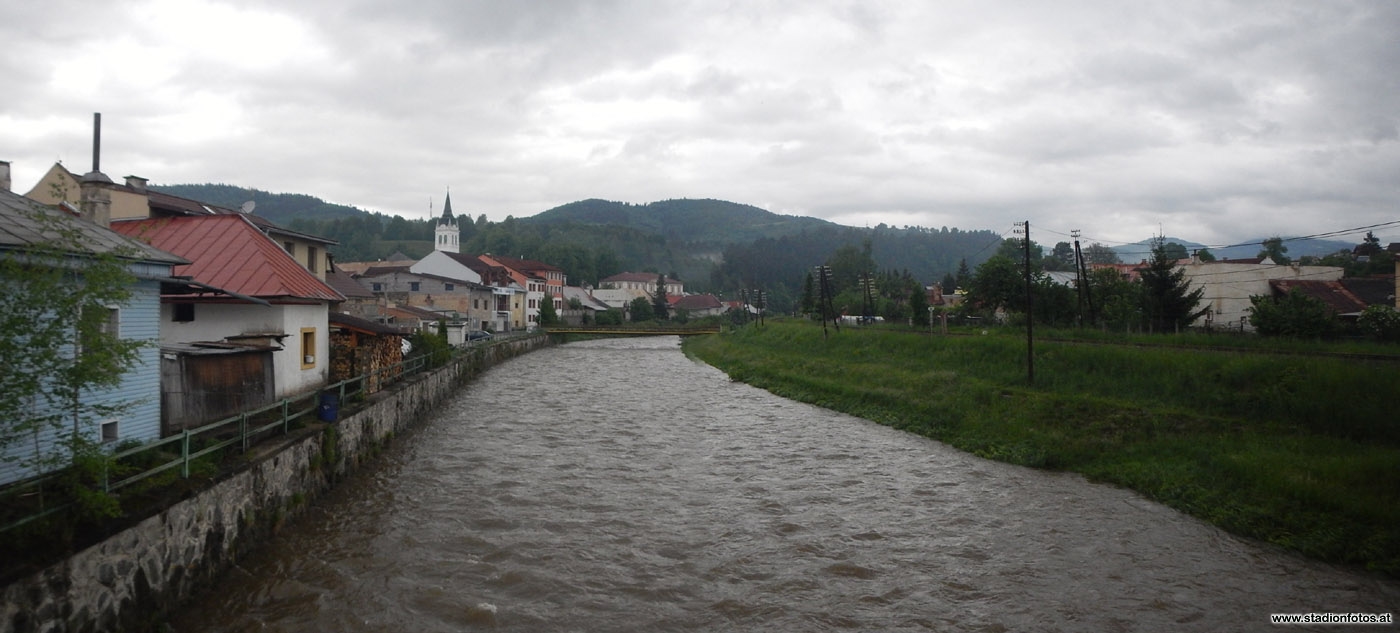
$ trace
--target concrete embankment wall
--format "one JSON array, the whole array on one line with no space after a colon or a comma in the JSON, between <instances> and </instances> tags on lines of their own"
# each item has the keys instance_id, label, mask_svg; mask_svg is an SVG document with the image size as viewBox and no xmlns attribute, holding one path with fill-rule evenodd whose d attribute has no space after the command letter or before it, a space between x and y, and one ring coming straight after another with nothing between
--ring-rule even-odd
<instances>
[{"instance_id":1,"label":"concrete embankment wall","mask_svg":"<svg viewBox=\"0 0 1400 633\"><path fill-rule=\"evenodd\" d=\"M445 367L415 377L373 396L361 410L347 411L337 423L296 432L273 447L259 446L249 463L214 486L48 568L7 585L0 594L0 633L144 630L157 625L170 610L217 578L239 558L271 537L283 523L380 450L394 435L412 427L480 372L504 360L550 344L546 336L535 336L473 349Z\"/></svg>"}]
</instances>

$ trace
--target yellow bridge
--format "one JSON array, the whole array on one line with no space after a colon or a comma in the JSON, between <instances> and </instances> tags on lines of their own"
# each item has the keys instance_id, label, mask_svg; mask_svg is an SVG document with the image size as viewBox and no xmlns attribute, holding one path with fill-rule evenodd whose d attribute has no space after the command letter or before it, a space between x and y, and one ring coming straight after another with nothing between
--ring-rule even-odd
<instances>
[{"instance_id":1,"label":"yellow bridge","mask_svg":"<svg viewBox=\"0 0 1400 633\"><path fill-rule=\"evenodd\" d=\"M544 333L549 335L562 334L576 334L614 336L647 336L668 335L683 336L713 334L719 334L722 330L717 326L713 327L678 329L600 328L602 327L554 327L544 328Z\"/></svg>"}]
</instances>

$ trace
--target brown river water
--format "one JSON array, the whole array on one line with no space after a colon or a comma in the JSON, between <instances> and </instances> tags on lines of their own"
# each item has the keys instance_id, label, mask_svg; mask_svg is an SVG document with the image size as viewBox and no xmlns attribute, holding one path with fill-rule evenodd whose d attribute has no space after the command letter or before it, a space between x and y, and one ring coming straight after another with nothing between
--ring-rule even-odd
<instances>
[{"instance_id":1,"label":"brown river water","mask_svg":"<svg viewBox=\"0 0 1400 633\"><path fill-rule=\"evenodd\" d=\"M1079 476L1033 470L979 459L930 440L732 383L722 372L684 357L675 337L579 342L529 354L485 373L420 429L399 439L379 463L352 477L168 622L172 631L785 631L1217 631L1314 630L1269 625L1270 613L1344 612L1393 613L1400 604L1400 583L1314 562L1231 535L1126 490L1088 482Z\"/></svg>"}]
</instances>

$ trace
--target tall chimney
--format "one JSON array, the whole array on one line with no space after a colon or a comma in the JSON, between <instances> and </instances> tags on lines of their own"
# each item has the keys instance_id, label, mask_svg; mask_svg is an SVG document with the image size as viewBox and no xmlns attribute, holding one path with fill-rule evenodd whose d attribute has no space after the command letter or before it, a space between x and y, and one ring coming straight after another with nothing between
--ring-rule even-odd
<instances>
[{"instance_id":1,"label":"tall chimney","mask_svg":"<svg viewBox=\"0 0 1400 633\"><path fill-rule=\"evenodd\" d=\"M79 206L81 217L106 228L110 226L111 198L106 185L113 184L111 180L99 170L101 113L94 113L93 170L80 178L81 197Z\"/></svg>"},{"instance_id":2,"label":"tall chimney","mask_svg":"<svg viewBox=\"0 0 1400 633\"><path fill-rule=\"evenodd\" d=\"M94 121L93 126L94 130L93 135L92 172L100 173L100 145L101 123L101 113L94 113Z\"/></svg>"},{"instance_id":3,"label":"tall chimney","mask_svg":"<svg viewBox=\"0 0 1400 633\"><path fill-rule=\"evenodd\" d=\"M10 163L7 161L0 161L0 191L10 191L12 183L11 178Z\"/></svg>"}]
</instances>

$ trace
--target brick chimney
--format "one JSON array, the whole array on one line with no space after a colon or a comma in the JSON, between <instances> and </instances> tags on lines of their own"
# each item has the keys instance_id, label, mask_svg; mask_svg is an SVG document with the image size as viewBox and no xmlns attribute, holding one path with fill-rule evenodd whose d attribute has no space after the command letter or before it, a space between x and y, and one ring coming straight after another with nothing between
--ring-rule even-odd
<instances>
[{"instance_id":1,"label":"brick chimney","mask_svg":"<svg viewBox=\"0 0 1400 633\"><path fill-rule=\"evenodd\" d=\"M146 193L148 179L132 175L125 176L125 182L126 186L140 193Z\"/></svg>"},{"instance_id":2,"label":"brick chimney","mask_svg":"<svg viewBox=\"0 0 1400 633\"><path fill-rule=\"evenodd\" d=\"M10 191L12 183L11 178L10 163L7 161L0 161L0 191Z\"/></svg>"}]
</instances>

